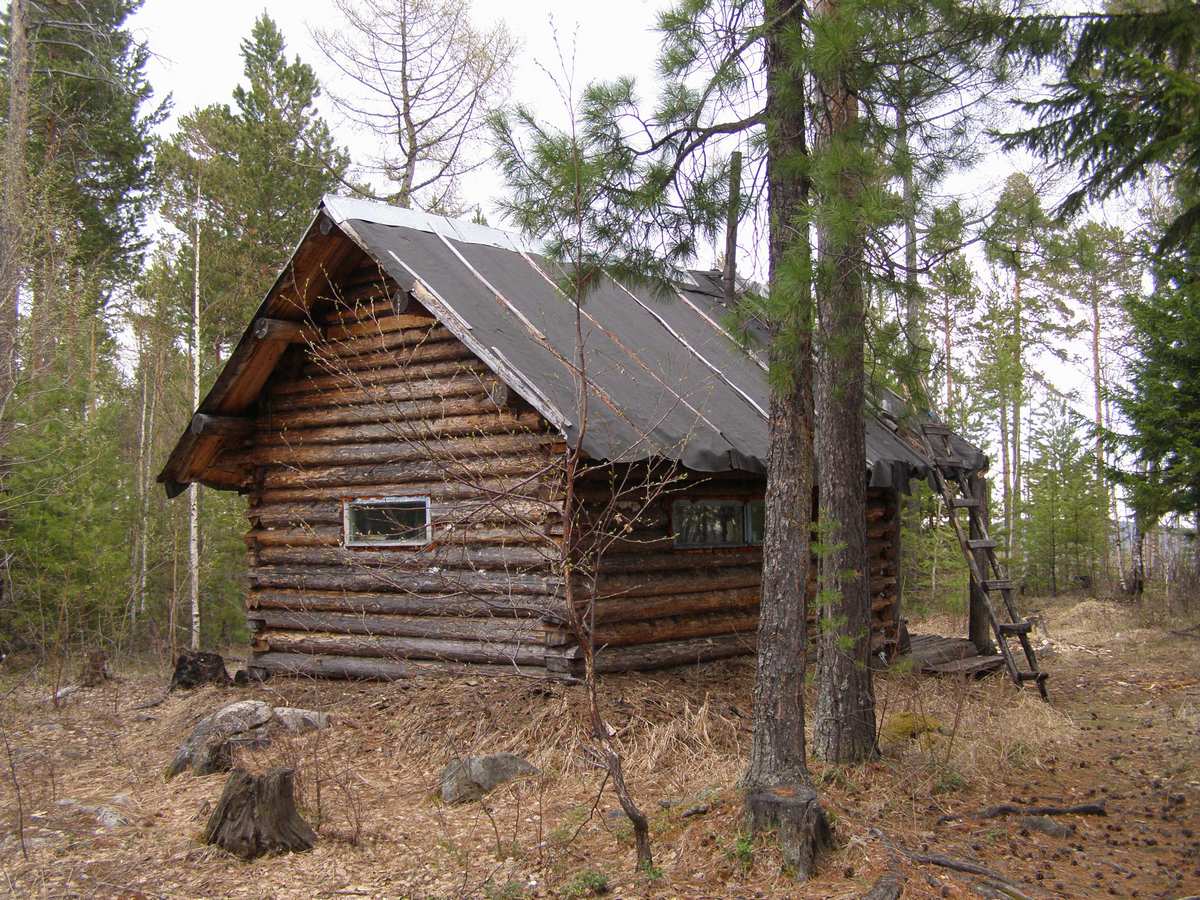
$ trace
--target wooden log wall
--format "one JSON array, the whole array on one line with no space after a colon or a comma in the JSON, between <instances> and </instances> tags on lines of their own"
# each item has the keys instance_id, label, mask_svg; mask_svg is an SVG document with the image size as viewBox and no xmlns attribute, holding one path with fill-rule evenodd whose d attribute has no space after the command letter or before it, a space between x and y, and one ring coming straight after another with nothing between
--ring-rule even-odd
<instances>
[{"instance_id":1,"label":"wooden log wall","mask_svg":"<svg viewBox=\"0 0 1200 900\"><path fill-rule=\"evenodd\" d=\"M622 535L602 558L595 587L594 637L600 671L653 668L753 652L757 627L762 558L760 546L684 550L673 545L672 502L679 499L719 498L746 501L762 498L763 481L742 476L689 473L688 482L699 482L683 492L674 487L647 509L632 529L621 524ZM872 614L872 650L892 657L898 642L898 504L895 490L868 490L867 530ZM552 671L577 672L582 655L568 626L548 629L547 665ZM609 502L602 485L595 487L588 502L592 510L585 518L599 523ZM816 567L809 582L810 636L815 637Z\"/></svg>"},{"instance_id":2,"label":"wooden log wall","mask_svg":"<svg viewBox=\"0 0 1200 900\"><path fill-rule=\"evenodd\" d=\"M223 455L222 465L253 473L250 500L248 618L254 631L254 665L276 671L329 676L389 678L438 668L457 672L465 666L497 667L493 671L543 671L544 616L554 614L562 591L554 574L560 553L562 445L537 414L511 399L497 379L421 306L396 296L396 287L365 255L334 293L315 306L311 321L267 385L249 439ZM345 547L343 537L343 500L389 496L430 497L432 544L420 547Z\"/></svg>"},{"instance_id":3,"label":"wooden log wall","mask_svg":"<svg viewBox=\"0 0 1200 900\"><path fill-rule=\"evenodd\" d=\"M219 464L250 482L248 618L254 631L253 664L274 671L323 676L396 678L427 670L517 672L569 678L578 673L580 652L566 623L560 569L563 446L558 436L418 303L397 297L397 287L365 255L292 337L293 345L276 369L240 444L223 452ZM670 506L677 498L761 499L764 480L741 473L657 472L645 467L602 468L579 486L587 522L606 546L595 587L595 633L600 671L663 667L753 652L758 616L762 548L679 549L674 546ZM346 547L343 538L343 500L389 496L430 497L433 542L423 547ZM898 507L894 491L868 491L873 648L890 651L897 641ZM614 484L629 490L614 500Z\"/></svg>"}]
</instances>

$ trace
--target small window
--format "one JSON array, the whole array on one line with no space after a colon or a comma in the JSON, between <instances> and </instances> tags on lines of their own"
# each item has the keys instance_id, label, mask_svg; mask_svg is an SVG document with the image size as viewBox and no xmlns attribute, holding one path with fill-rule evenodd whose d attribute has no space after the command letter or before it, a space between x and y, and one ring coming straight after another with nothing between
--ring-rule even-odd
<instances>
[{"instance_id":1,"label":"small window","mask_svg":"<svg viewBox=\"0 0 1200 900\"><path fill-rule=\"evenodd\" d=\"M747 543L754 545L762 545L765 532L765 500L754 500L746 503L746 525Z\"/></svg>"},{"instance_id":2,"label":"small window","mask_svg":"<svg viewBox=\"0 0 1200 900\"><path fill-rule=\"evenodd\" d=\"M344 537L346 546L423 546L431 541L429 502L428 497L399 497L355 500L347 500L344 504Z\"/></svg>"},{"instance_id":3,"label":"small window","mask_svg":"<svg viewBox=\"0 0 1200 900\"><path fill-rule=\"evenodd\" d=\"M673 525L676 533L675 544L680 547L741 546L745 544L745 504L739 501L709 500L688 501L681 500L674 502L672 510Z\"/></svg>"}]
</instances>

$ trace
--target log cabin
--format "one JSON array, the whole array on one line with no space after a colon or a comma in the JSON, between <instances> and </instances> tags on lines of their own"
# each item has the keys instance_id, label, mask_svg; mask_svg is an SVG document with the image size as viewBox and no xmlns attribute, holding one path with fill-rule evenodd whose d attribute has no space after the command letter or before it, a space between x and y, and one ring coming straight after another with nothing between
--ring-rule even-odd
<instances>
[{"instance_id":1,"label":"log cabin","mask_svg":"<svg viewBox=\"0 0 1200 900\"><path fill-rule=\"evenodd\" d=\"M252 666L272 672L334 677L397 678L430 670L504 672L572 679L581 668L580 623L567 608L566 571L584 600L599 671L650 669L754 652L761 564L769 399L765 355L730 335L719 272L681 272L671 292L599 278L579 309L586 403L579 403L575 306L559 290L561 272L537 248L503 231L369 202L328 195L158 476L170 497L194 483L247 495L248 608L253 640ZM889 659L900 643L899 503L911 480L928 474L928 462L906 432L892 399L875 404L865 420L873 652ZM576 560L564 565L568 449L585 462L574 479ZM953 448L964 471L981 470L987 459L957 436Z\"/></svg>"}]
</instances>

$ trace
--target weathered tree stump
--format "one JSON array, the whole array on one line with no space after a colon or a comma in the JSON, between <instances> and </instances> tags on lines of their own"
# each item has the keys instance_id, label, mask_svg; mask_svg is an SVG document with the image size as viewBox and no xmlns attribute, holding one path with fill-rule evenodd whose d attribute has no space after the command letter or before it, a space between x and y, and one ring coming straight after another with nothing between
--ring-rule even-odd
<instances>
[{"instance_id":1,"label":"weathered tree stump","mask_svg":"<svg viewBox=\"0 0 1200 900\"><path fill-rule=\"evenodd\" d=\"M247 860L269 853L299 852L311 849L316 839L315 831L300 817L295 805L293 769L276 768L260 776L252 775L241 769L233 769L206 827L203 840Z\"/></svg>"},{"instance_id":2,"label":"weathered tree stump","mask_svg":"<svg viewBox=\"0 0 1200 900\"><path fill-rule=\"evenodd\" d=\"M96 687L111 677L108 668L108 656L103 650L94 650L89 652L81 669L78 679L79 687Z\"/></svg>"},{"instance_id":3,"label":"weathered tree stump","mask_svg":"<svg viewBox=\"0 0 1200 900\"><path fill-rule=\"evenodd\" d=\"M746 794L746 805L752 831L775 828L785 863L799 880L807 880L813 875L817 854L832 845L832 833L815 791L806 784L793 787L775 787Z\"/></svg>"},{"instance_id":4,"label":"weathered tree stump","mask_svg":"<svg viewBox=\"0 0 1200 900\"><path fill-rule=\"evenodd\" d=\"M219 654L199 651L184 651L178 657L168 691L172 691L178 688L191 688L210 683L226 686L231 683L223 658Z\"/></svg>"}]
</instances>

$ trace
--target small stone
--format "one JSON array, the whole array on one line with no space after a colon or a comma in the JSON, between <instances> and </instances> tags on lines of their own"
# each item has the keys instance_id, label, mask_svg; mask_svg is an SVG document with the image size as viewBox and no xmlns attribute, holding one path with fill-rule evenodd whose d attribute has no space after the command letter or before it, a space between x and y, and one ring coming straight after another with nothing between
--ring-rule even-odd
<instances>
[{"instance_id":1,"label":"small stone","mask_svg":"<svg viewBox=\"0 0 1200 900\"><path fill-rule=\"evenodd\" d=\"M1074 833L1074 828L1070 825L1058 822L1046 816L1027 816L1020 819L1020 823L1024 828L1034 830L1055 838L1070 838Z\"/></svg>"},{"instance_id":2,"label":"small stone","mask_svg":"<svg viewBox=\"0 0 1200 900\"><path fill-rule=\"evenodd\" d=\"M331 719L328 713L308 709L288 707L276 707L273 712L274 721L290 732L300 734L329 728L331 724Z\"/></svg>"},{"instance_id":3,"label":"small stone","mask_svg":"<svg viewBox=\"0 0 1200 900\"><path fill-rule=\"evenodd\" d=\"M681 817L686 818L706 814L710 809L709 805L705 804L696 804L686 809L681 813Z\"/></svg>"}]
</instances>

